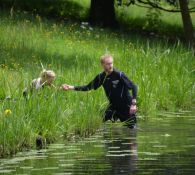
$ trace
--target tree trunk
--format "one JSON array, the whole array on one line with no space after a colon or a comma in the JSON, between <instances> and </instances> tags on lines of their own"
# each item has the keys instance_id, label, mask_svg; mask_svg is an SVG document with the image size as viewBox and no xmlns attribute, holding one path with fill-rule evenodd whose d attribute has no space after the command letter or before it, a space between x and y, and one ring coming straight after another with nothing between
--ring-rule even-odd
<instances>
[{"instance_id":1,"label":"tree trunk","mask_svg":"<svg viewBox=\"0 0 195 175\"><path fill-rule=\"evenodd\" d=\"M90 24L95 25L101 25L107 27L115 27L117 26L117 22L115 12L114 4L114 0L91 0L91 4L90 8L89 19Z\"/></svg>"},{"instance_id":2,"label":"tree trunk","mask_svg":"<svg viewBox=\"0 0 195 175\"><path fill-rule=\"evenodd\" d=\"M179 0L179 1L181 12L183 23L184 31L186 40L190 46L191 46L195 48L195 33L193 29L193 26L191 18L189 11L188 5L188 1L186 0Z\"/></svg>"}]
</instances>

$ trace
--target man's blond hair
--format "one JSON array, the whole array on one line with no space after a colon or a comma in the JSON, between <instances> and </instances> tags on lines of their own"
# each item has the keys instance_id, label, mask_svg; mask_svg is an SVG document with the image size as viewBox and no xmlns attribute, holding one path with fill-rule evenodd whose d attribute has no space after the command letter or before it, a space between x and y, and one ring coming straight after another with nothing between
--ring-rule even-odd
<instances>
[{"instance_id":1,"label":"man's blond hair","mask_svg":"<svg viewBox=\"0 0 195 175\"><path fill-rule=\"evenodd\" d=\"M100 59L101 64L103 64L105 59L108 58L110 58L110 56L113 60L113 56L110 54L105 54L101 56Z\"/></svg>"}]
</instances>

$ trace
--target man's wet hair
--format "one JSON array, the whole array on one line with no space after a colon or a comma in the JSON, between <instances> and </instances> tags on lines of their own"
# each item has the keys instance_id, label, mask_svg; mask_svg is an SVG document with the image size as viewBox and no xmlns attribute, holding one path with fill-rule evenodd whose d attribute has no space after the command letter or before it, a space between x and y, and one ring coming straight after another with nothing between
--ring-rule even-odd
<instances>
[{"instance_id":1,"label":"man's wet hair","mask_svg":"<svg viewBox=\"0 0 195 175\"><path fill-rule=\"evenodd\" d=\"M101 56L100 59L101 64L103 64L105 59L108 58L110 58L110 56L113 60L113 56L110 54L105 54Z\"/></svg>"}]
</instances>

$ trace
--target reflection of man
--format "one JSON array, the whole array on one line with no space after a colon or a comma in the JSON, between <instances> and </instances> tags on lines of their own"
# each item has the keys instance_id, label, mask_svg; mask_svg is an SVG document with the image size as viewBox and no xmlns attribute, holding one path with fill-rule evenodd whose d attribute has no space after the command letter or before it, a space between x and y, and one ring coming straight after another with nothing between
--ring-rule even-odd
<instances>
[{"instance_id":1,"label":"reflection of man","mask_svg":"<svg viewBox=\"0 0 195 175\"><path fill-rule=\"evenodd\" d=\"M137 148L136 134L136 130L134 130L130 132L128 132L127 128L126 128L119 126L120 127L112 126L115 128L113 128L104 134L105 143L107 150L107 155L106 155L108 162L112 167L112 168L108 174L118 175L119 174L128 174L128 175L132 174L136 174L137 170L137 163L138 159Z\"/></svg>"},{"instance_id":2,"label":"reflection of man","mask_svg":"<svg viewBox=\"0 0 195 175\"><path fill-rule=\"evenodd\" d=\"M101 58L101 64L104 70L104 71L97 75L88 85L82 86L73 86L65 84L61 87L65 90L87 91L91 90L92 89L96 90L97 89L102 85L104 89L107 97L110 103L104 115L104 121L110 120L114 120L114 121L119 118L122 122L126 122L128 127L133 128L134 128L136 122L136 118L135 114L137 109L136 108L136 104L137 88L135 84L130 80L127 77L124 73L113 68L113 57L110 55L103 55ZM130 95L129 90L132 90L132 98Z\"/></svg>"}]
</instances>

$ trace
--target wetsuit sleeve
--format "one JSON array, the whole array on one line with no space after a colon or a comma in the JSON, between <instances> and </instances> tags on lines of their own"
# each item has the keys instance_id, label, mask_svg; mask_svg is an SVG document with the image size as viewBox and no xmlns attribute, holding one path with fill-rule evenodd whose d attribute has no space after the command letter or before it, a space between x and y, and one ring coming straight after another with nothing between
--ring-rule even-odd
<instances>
[{"instance_id":1,"label":"wetsuit sleeve","mask_svg":"<svg viewBox=\"0 0 195 175\"><path fill-rule=\"evenodd\" d=\"M121 81L122 80L129 90L132 90L132 95L133 99L136 99L137 97L137 87L134 83L133 81L129 80L129 79L122 71L120 74Z\"/></svg>"},{"instance_id":2,"label":"wetsuit sleeve","mask_svg":"<svg viewBox=\"0 0 195 175\"><path fill-rule=\"evenodd\" d=\"M89 84L82 86L74 86L74 90L79 91L88 91L94 89L95 90L99 88L102 84L101 75L100 74L96 76Z\"/></svg>"}]
</instances>

